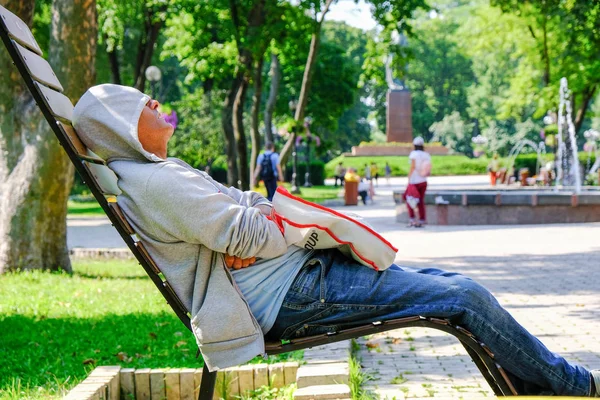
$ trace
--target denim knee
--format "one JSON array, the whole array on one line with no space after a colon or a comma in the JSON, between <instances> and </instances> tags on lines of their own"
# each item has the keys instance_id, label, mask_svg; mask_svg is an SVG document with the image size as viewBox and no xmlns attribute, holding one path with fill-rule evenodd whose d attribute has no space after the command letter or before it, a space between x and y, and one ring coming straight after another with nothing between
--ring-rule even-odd
<instances>
[{"instance_id":1,"label":"denim knee","mask_svg":"<svg viewBox=\"0 0 600 400\"><path fill-rule=\"evenodd\" d=\"M495 308L498 304L498 303L494 296L484 287L475 281L466 279L455 279L451 287L451 292L450 294L454 300L454 304L461 309L474 311L478 313L484 313L491 308Z\"/></svg>"}]
</instances>

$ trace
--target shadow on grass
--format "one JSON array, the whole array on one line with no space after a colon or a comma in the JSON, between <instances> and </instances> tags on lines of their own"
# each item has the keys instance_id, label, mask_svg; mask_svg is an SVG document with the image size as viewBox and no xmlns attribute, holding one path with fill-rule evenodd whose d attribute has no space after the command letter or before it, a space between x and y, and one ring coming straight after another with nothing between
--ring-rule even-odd
<instances>
[{"instance_id":1,"label":"shadow on grass","mask_svg":"<svg viewBox=\"0 0 600 400\"><path fill-rule=\"evenodd\" d=\"M146 275L133 275L125 276L119 275L119 276L102 273L87 273L75 271L73 273L74 276L78 276L84 278L92 279L109 280L149 280L150 278Z\"/></svg>"}]
</instances>

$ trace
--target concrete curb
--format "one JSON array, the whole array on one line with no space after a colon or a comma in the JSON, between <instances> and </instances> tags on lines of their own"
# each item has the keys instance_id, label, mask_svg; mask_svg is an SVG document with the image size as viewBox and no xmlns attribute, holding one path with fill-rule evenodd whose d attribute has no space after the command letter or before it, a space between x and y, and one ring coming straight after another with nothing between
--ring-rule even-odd
<instances>
[{"instance_id":1,"label":"concrete curb","mask_svg":"<svg viewBox=\"0 0 600 400\"><path fill-rule=\"evenodd\" d=\"M70 256L77 258L91 258L114 259L133 259L134 257L130 250L127 248L71 248L70 251Z\"/></svg>"},{"instance_id":2,"label":"concrete curb","mask_svg":"<svg viewBox=\"0 0 600 400\"><path fill-rule=\"evenodd\" d=\"M351 396L349 384L349 371L350 341L347 340L304 350L304 359L306 363L298 368L296 380L297 382L297 389L294 393L294 399L299 400L338 399L349 399Z\"/></svg>"}]
</instances>

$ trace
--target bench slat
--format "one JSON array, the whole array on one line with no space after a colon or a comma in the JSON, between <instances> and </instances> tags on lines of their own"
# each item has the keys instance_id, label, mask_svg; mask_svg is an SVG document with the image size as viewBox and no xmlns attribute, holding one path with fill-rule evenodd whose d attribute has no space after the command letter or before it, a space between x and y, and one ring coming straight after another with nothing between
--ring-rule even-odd
<instances>
[{"instance_id":1,"label":"bench slat","mask_svg":"<svg viewBox=\"0 0 600 400\"><path fill-rule=\"evenodd\" d=\"M50 65L46 60L35 53L18 44L16 41L12 41L20 54L23 61L28 70L28 71L35 80L60 92L63 92L64 90Z\"/></svg>"},{"instance_id":2,"label":"bench slat","mask_svg":"<svg viewBox=\"0 0 600 400\"><path fill-rule=\"evenodd\" d=\"M128 235L132 235L136 233L134 230L126 219L124 214L119 206L116 202L108 202L109 206L113 211L120 221L122 226Z\"/></svg>"},{"instance_id":3,"label":"bench slat","mask_svg":"<svg viewBox=\"0 0 600 400\"><path fill-rule=\"evenodd\" d=\"M146 262L151 268L153 272L157 275L161 273L160 269L153 260L147 250L143 244L143 243L138 241L137 243L136 241L136 246L142 255Z\"/></svg>"},{"instance_id":4,"label":"bench slat","mask_svg":"<svg viewBox=\"0 0 600 400\"><path fill-rule=\"evenodd\" d=\"M185 306L181 301L171 286L168 281L164 281L163 284L166 289L171 295L172 299L177 302L177 307L185 312L188 316L189 318L190 314L189 312Z\"/></svg>"},{"instance_id":5,"label":"bench slat","mask_svg":"<svg viewBox=\"0 0 600 400\"><path fill-rule=\"evenodd\" d=\"M69 98L64 95L37 82L34 82L36 86L41 93L44 99L46 107L50 110L55 117L61 121L71 123L73 114L74 107Z\"/></svg>"},{"instance_id":6,"label":"bench slat","mask_svg":"<svg viewBox=\"0 0 600 400\"><path fill-rule=\"evenodd\" d=\"M4 7L0 5L0 14L2 22L0 25L0 29L5 29L10 37L23 46L28 48L35 53L41 56L42 54L41 49L28 26L18 17Z\"/></svg>"},{"instance_id":7,"label":"bench slat","mask_svg":"<svg viewBox=\"0 0 600 400\"><path fill-rule=\"evenodd\" d=\"M66 124L59 121L57 121L59 128L63 134L69 141L71 145L72 149L77 155L81 159L93 163L98 164L105 165L105 161L98 157L94 157L92 152L86 148L79 138L74 129L70 124Z\"/></svg>"}]
</instances>

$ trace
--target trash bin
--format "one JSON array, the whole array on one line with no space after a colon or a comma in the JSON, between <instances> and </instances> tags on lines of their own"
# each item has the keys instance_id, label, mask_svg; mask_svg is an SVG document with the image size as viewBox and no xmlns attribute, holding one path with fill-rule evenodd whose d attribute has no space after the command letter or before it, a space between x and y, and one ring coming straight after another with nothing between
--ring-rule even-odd
<instances>
[{"instance_id":1,"label":"trash bin","mask_svg":"<svg viewBox=\"0 0 600 400\"><path fill-rule=\"evenodd\" d=\"M344 197L345 205L357 205L358 203L358 182L346 180L344 184L345 194L344 192Z\"/></svg>"}]
</instances>

